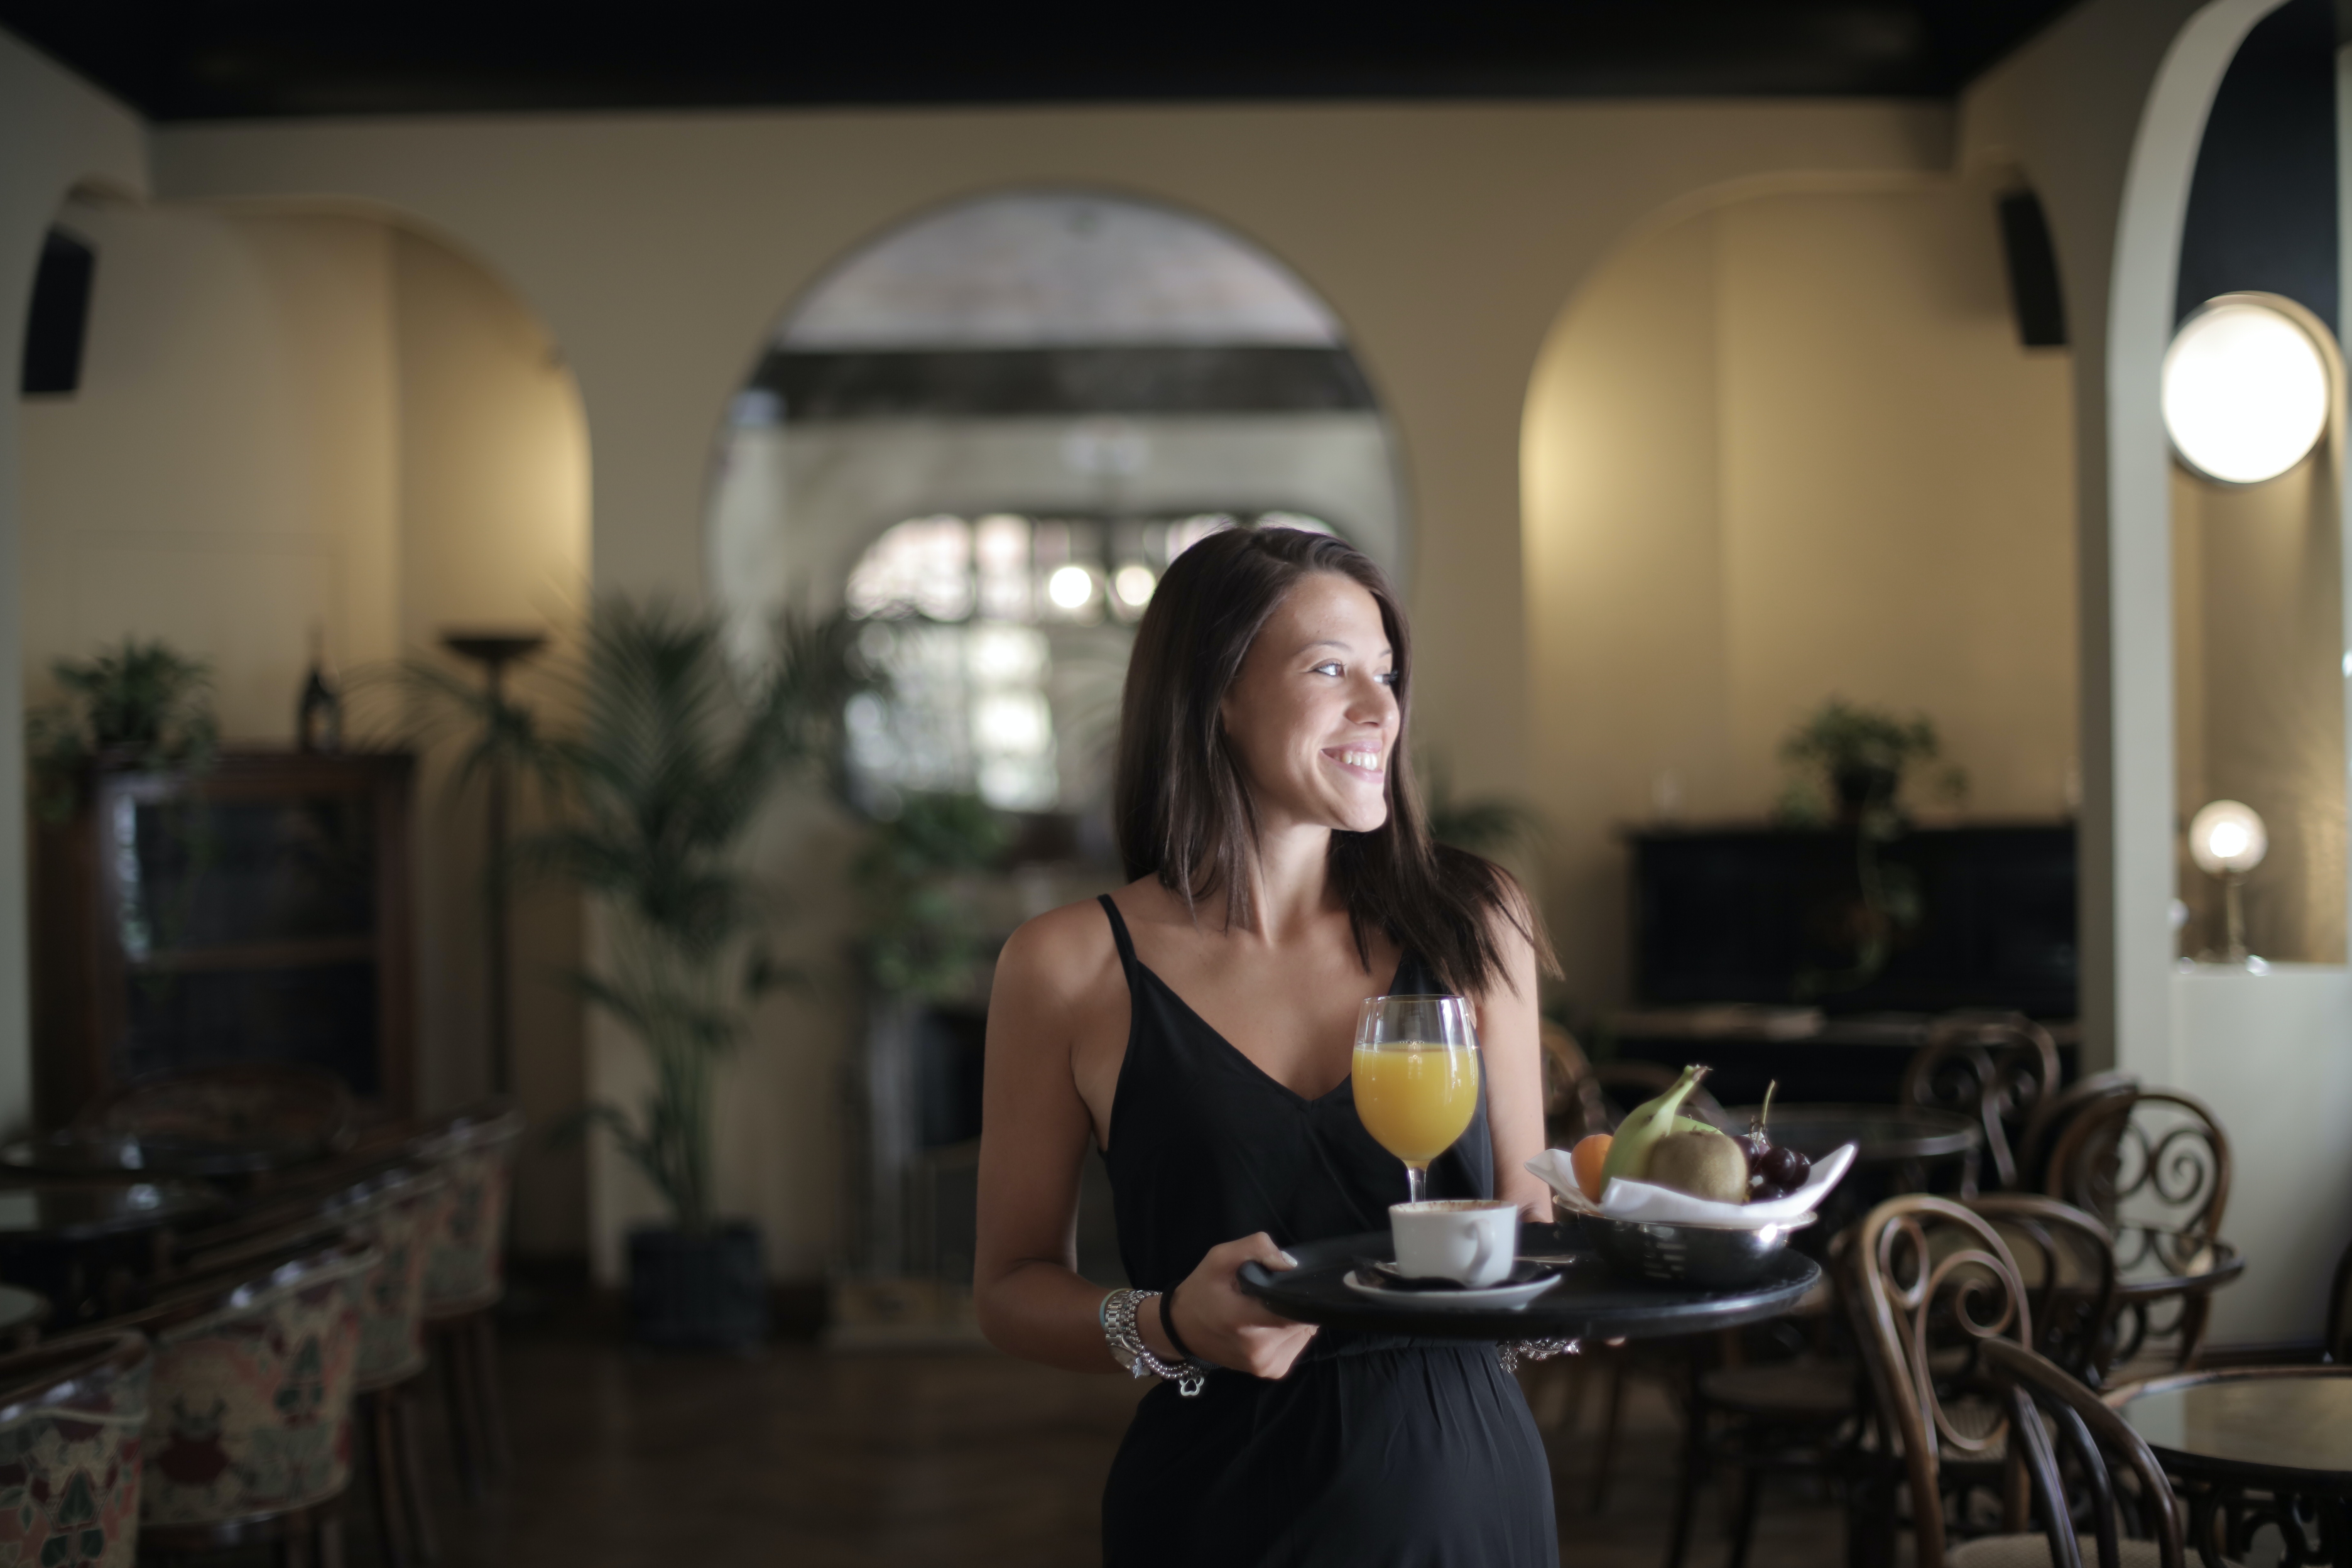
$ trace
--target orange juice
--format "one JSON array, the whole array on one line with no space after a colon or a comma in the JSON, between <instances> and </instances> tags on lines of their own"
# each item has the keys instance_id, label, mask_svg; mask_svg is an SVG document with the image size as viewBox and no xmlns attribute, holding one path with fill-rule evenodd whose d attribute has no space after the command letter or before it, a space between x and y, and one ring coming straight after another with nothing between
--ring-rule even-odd
<instances>
[{"instance_id":1,"label":"orange juice","mask_svg":"<svg viewBox=\"0 0 2352 1568\"><path fill-rule=\"evenodd\" d=\"M1365 1127L1381 1145L1412 1167L1424 1167L1462 1136L1476 1110L1480 1073L1475 1051L1468 1047L1421 1042L1398 1042L1355 1048L1351 1070L1356 1107Z\"/></svg>"}]
</instances>

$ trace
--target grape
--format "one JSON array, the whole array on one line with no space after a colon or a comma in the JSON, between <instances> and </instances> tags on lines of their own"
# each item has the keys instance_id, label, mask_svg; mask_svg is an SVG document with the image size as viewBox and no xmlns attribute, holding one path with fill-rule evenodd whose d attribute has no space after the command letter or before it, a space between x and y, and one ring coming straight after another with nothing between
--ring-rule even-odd
<instances>
[{"instance_id":1,"label":"grape","mask_svg":"<svg viewBox=\"0 0 2352 1568\"><path fill-rule=\"evenodd\" d=\"M1762 1157L1761 1169L1769 1183L1785 1193L1800 1188L1810 1176L1811 1163L1806 1155L1784 1145L1772 1148Z\"/></svg>"}]
</instances>

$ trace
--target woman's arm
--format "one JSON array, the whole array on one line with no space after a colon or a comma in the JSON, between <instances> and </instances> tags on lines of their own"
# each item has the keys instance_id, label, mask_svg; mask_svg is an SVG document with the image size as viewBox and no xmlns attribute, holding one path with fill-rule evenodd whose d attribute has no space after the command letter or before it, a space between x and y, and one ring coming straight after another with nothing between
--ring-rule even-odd
<instances>
[{"instance_id":1,"label":"woman's arm","mask_svg":"<svg viewBox=\"0 0 2352 1568\"><path fill-rule=\"evenodd\" d=\"M1076 1272L1076 1220L1079 1171L1092 1136L1092 1119L1077 1087L1075 1057L1085 1019L1100 1007L1111 943L1092 904L1051 912L1017 931L999 959L988 1012L974 1290L980 1325L992 1344L1014 1356L1081 1372L1117 1372L1097 1314L1106 1291ZM1264 1233L1213 1247L1178 1289L1178 1329L1192 1350L1217 1364L1273 1378L1283 1374L1314 1334L1314 1328L1273 1316L1234 1286L1240 1264L1254 1259L1277 1268L1295 1266ZM1154 1303L1138 1316L1138 1329L1156 1356L1179 1360ZM1123 1037L1127 1012L1124 984L1118 984L1114 1025Z\"/></svg>"},{"instance_id":2,"label":"woman's arm","mask_svg":"<svg viewBox=\"0 0 2352 1568\"><path fill-rule=\"evenodd\" d=\"M1533 945L1510 921L1498 912L1489 917L1507 972L1478 1001L1476 1027L1488 1077L1488 1107L1497 1197L1517 1202L1527 1217L1546 1222L1552 1218L1551 1194L1546 1184L1524 1167L1543 1148L1545 1136L1542 1062L1538 1001L1538 965Z\"/></svg>"}]
</instances>

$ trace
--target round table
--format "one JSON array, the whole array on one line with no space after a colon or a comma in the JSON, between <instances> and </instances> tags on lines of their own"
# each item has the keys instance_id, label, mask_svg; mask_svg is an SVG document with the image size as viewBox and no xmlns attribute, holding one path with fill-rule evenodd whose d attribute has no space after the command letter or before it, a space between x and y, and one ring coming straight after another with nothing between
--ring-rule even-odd
<instances>
[{"instance_id":1,"label":"round table","mask_svg":"<svg viewBox=\"0 0 2352 1568\"><path fill-rule=\"evenodd\" d=\"M2151 1447L2191 1503L2191 1538L2210 1566L2224 1557L2242 1558L2252 1534L2265 1525L2276 1527L2284 1545L2284 1568L2352 1563L2352 1367L2296 1366L2189 1373L2162 1377L2119 1390L2108 1401Z\"/></svg>"},{"instance_id":2,"label":"round table","mask_svg":"<svg viewBox=\"0 0 2352 1568\"><path fill-rule=\"evenodd\" d=\"M1583 1342L1660 1338L1733 1328L1784 1315L1820 1281L1820 1265L1792 1249L1780 1253L1768 1278L1755 1286L1722 1289L1654 1283L1622 1275L1585 1246L1578 1226L1528 1222L1521 1226L1519 1255L1559 1261L1562 1281L1524 1307L1507 1312L1473 1312L1371 1300L1344 1284L1358 1258L1393 1258L1391 1235L1381 1231L1289 1247L1298 1268L1277 1274L1255 1263L1244 1264L1236 1279L1241 1289L1296 1321L1369 1331L1474 1340L1564 1339Z\"/></svg>"},{"instance_id":3,"label":"round table","mask_svg":"<svg viewBox=\"0 0 2352 1568\"><path fill-rule=\"evenodd\" d=\"M151 1234L217 1207L222 1199L211 1186L186 1179L45 1180L0 1187L0 1277L36 1289L49 1298L63 1326L104 1315L116 1303L110 1299L119 1278L142 1276L152 1269Z\"/></svg>"}]
</instances>

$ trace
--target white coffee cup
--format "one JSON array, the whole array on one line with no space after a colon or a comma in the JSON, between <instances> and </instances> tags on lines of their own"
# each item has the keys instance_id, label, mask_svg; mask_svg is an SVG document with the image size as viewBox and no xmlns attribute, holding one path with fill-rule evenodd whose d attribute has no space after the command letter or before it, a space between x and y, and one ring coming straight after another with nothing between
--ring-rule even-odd
<instances>
[{"instance_id":1,"label":"white coffee cup","mask_svg":"<svg viewBox=\"0 0 2352 1568\"><path fill-rule=\"evenodd\" d=\"M1473 1287L1496 1285L1507 1279L1515 1267L1519 1215L1516 1203L1498 1200L1433 1200L1391 1205L1390 1210L1396 1262L1401 1272L1412 1278L1443 1278Z\"/></svg>"}]
</instances>

